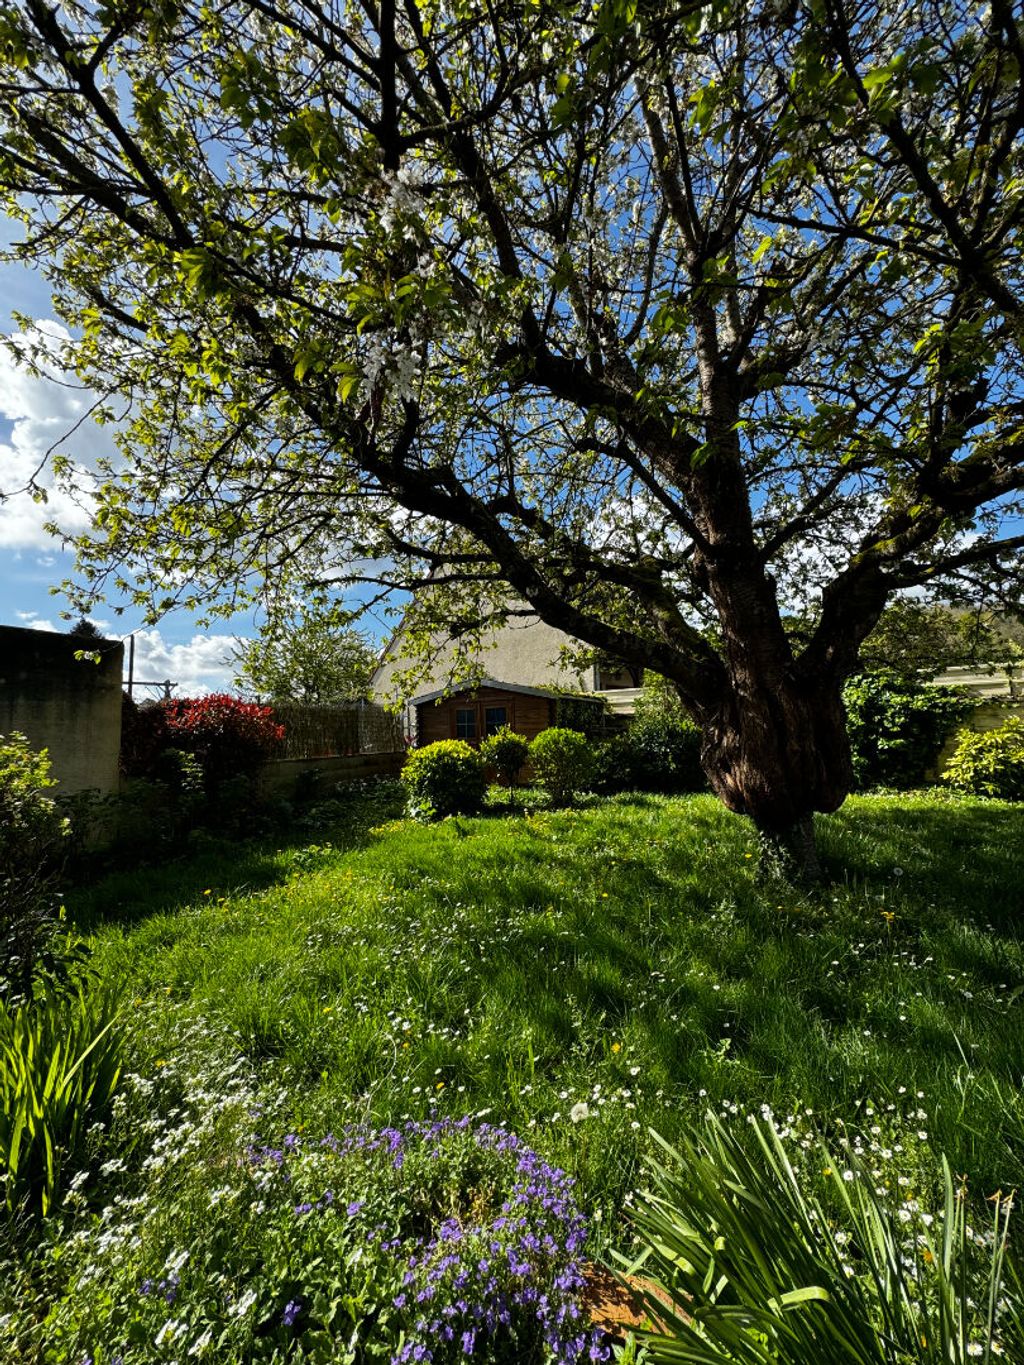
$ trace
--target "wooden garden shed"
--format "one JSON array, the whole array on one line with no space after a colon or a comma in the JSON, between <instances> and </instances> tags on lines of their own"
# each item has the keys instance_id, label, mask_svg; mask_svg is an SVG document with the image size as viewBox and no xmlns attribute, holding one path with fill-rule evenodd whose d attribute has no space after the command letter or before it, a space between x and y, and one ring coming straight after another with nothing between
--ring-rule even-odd
<instances>
[{"instance_id":1,"label":"wooden garden shed","mask_svg":"<svg viewBox=\"0 0 1024 1365\"><path fill-rule=\"evenodd\" d=\"M444 739L462 739L474 745L505 725L529 739L556 723L559 695L555 691L488 679L475 689L446 694L442 689L412 699L416 725L416 743L420 746Z\"/></svg>"}]
</instances>

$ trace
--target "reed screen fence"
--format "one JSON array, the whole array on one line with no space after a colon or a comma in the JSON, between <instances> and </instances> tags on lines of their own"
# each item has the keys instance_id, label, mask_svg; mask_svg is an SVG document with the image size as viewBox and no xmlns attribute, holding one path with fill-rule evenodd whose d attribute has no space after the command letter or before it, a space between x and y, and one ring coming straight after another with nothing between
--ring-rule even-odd
<instances>
[{"instance_id":1,"label":"reed screen fence","mask_svg":"<svg viewBox=\"0 0 1024 1365\"><path fill-rule=\"evenodd\" d=\"M373 703L354 702L327 706L315 706L298 703L278 703L273 708L275 717L286 729L275 756L279 758L306 759L363 754L398 753L405 748L400 717Z\"/></svg>"}]
</instances>

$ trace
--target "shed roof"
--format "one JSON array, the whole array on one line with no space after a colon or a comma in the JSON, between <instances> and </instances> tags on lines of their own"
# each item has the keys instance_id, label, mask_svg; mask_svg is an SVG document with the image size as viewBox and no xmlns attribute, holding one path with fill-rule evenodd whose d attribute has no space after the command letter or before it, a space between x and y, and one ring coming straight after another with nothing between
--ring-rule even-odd
<instances>
[{"instance_id":1,"label":"shed roof","mask_svg":"<svg viewBox=\"0 0 1024 1365\"><path fill-rule=\"evenodd\" d=\"M443 688L411 698L409 705L417 706L446 697L454 697L464 692L473 693L484 687L492 688L515 693L553 698L566 695L564 691L552 688L545 688L507 682L486 677L473 685L455 689ZM584 697L591 694L578 694Z\"/></svg>"}]
</instances>

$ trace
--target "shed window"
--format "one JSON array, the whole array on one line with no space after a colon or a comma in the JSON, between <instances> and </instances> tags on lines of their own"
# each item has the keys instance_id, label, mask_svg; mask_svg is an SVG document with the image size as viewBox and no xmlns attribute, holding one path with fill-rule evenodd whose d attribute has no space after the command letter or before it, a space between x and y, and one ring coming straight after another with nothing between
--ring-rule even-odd
<instances>
[{"instance_id":1,"label":"shed window","mask_svg":"<svg viewBox=\"0 0 1024 1365\"><path fill-rule=\"evenodd\" d=\"M463 739L472 739L476 737L476 708L457 708L455 713L456 723L456 737Z\"/></svg>"},{"instance_id":2,"label":"shed window","mask_svg":"<svg viewBox=\"0 0 1024 1365\"><path fill-rule=\"evenodd\" d=\"M504 705L485 708L485 734L490 735L507 724L507 709Z\"/></svg>"}]
</instances>

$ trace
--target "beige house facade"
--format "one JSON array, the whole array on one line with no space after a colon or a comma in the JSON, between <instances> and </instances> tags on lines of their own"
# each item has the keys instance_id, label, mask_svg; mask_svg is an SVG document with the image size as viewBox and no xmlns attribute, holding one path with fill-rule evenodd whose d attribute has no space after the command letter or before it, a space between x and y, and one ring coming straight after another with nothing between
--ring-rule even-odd
<instances>
[{"instance_id":1,"label":"beige house facade","mask_svg":"<svg viewBox=\"0 0 1024 1365\"><path fill-rule=\"evenodd\" d=\"M402 704L406 734L420 742L445 737L479 739L502 723L532 735L551 723L546 700L566 691L603 696L615 714L631 716L640 681L623 670L610 670L595 664L579 668L566 661L565 651L579 646L571 637L534 616L514 617L483 635L477 659L481 674L474 688L468 690L464 679L456 678L460 660L456 642L441 639L427 671L411 690L402 683L410 662L402 651L402 633L400 629L388 644L373 680L373 698L387 705Z\"/></svg>"}]
</instances>

